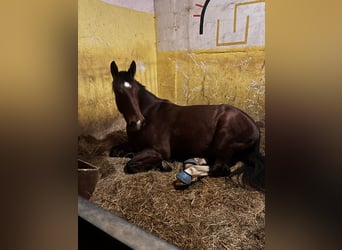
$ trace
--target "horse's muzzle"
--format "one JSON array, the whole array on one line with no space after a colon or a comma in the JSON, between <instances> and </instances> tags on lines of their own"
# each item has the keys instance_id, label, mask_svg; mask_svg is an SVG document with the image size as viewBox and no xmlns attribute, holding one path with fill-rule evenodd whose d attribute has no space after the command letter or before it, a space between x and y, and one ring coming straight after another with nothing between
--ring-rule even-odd
<instances>
[{"instance_id":1,"label":"horse's muzzle","mask_svg":"<svg viewBox=\"0 0 342 250\"><path fill-rule=\"evenodd\" d=\"M144 126L145 122L144 120L137 120L139 121L129 122L131 123L127 124L127 128L131 131L137 131L139 130Z\"/></svg>"}]
</instances>

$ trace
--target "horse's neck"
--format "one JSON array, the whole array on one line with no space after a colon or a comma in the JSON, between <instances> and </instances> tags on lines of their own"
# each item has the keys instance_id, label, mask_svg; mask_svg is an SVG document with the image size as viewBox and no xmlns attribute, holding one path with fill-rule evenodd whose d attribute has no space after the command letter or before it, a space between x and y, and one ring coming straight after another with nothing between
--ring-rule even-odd
<instances>
[{"instance_id":1,"label":"horse's neck","mask_svg":"<svg viewBox=\"0 0 342 250\"><path fill-rule=\"evenodd\" d=\"M148 91L143 87L142 86L139 92L139 104L140 108L142 111L146 110L155 104L162 102L163 100L155 96L155 95Z\"/></svg>"}]
</instances>

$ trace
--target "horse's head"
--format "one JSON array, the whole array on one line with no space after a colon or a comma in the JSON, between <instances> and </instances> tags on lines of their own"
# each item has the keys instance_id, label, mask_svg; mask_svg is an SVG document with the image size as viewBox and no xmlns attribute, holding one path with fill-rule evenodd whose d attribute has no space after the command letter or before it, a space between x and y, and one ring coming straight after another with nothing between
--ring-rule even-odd
<instances>
[{"instance_id":1,"label":"horse's head","mask_svg":"<svg viewBox=\"0 0 342 250\"><path fill-rule=\"evenodd\" d=\"M136 65L133 60L128 70L129 71L118 71L118 67L113 60L110 66L113 79L113 89L115 96L116 104L118 109L123 115L127 124L127 129L130 131L137 131L141 129L143 125L145 119L141 112L139 105L139 99L138 93L140 88L139 84L135 81L134 77L136 69Z\"/></svg>"}]
</instances>

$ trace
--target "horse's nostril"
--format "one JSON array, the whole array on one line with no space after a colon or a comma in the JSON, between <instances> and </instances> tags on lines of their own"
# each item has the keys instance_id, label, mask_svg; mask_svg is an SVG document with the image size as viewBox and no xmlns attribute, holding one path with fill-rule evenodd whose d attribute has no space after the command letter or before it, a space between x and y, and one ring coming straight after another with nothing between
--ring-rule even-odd
<instances>
[{"instance_id":1,"label":"horse's nostril","mask_svg":"<svg viewBox=\"0 0 342 250\"><path fill-rule=\"evenodd\" d=\"M144 123L140 120L136 121L137 122L134 121L130 122L129 125L131 127L138 127L138 128L142 126L143 124Z\"/></svg>"}]
</instances>

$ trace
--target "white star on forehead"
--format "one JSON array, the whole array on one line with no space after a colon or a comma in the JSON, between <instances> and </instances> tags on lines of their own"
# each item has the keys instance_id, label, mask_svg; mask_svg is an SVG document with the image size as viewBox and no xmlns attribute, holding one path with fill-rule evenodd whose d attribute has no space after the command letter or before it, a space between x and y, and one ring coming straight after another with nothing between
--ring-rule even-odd
<instances>
[{"instance_id":1,"label":"white star on forehead","mask_svg":"<svg viewBox=\"0 0 342 250\"><path fill-rule=\"evenodd\" d=\"M132 88L132 85L128 82L124 82L124 87L128 88Z\"/></svg>"}]
</instances>

